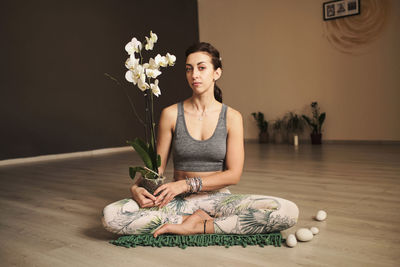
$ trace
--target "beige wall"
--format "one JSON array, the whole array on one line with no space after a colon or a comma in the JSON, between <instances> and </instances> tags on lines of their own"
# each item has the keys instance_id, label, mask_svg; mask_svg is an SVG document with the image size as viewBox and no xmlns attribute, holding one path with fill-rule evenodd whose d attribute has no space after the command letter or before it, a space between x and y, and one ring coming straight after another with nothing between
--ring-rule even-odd
<instances>
[{"instance_id":1,"label":"beige wall","mask_svg":"<svg viewBox=\"0 0 400 267\"><path fill-rule=\"evenodd\" d=\"M326 140L400 140L400 52L400 1L368 0L361 0L362 15L327 22L322 20L322 0L287 0L283 1L269 0L198 0L199 16L200 40L210 42L220 50L223 62L224 72L219 84L224 94L224 102L240 111L244 118L245 138L250 139L257 138L258 131L250 115L254 111L263 111L269 121L282 116L289 111L304 113L312 101L318 101L322 110L328 113L323 133Z\"/></svg>"}]
</instances>

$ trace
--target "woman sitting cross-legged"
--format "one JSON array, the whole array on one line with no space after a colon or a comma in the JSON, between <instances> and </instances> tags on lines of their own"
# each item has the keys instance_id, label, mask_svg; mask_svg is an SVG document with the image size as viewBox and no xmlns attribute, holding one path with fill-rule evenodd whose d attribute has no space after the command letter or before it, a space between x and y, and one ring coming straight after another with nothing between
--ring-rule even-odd
<instances>
[{"instance_id":1,"label":"woman sitting cross-legged","mask_svg":"<svg viewBox=\"0 0 400 267\"><path fill-rule=\"evenodd\" d=\"M241 113L222 103L221 91L215 84L222 74L222 66L219 52L209 43L197 43L186 50L186 76L193 93L189 99L165 108L162 112L159 124L157 150L162 160L159 170L162 174L166 167L169 153L172 149L174 165L174 181L160 186L152 195L146 189L139 187L140 179L135 182L131 189L133 199L123 199L105 207L103 213L103 224L108 231L120 234L139 234L152 233L155 237L165 233L171 233L184 235L206 233L235 234L255 234L281 231L291 227L297 222L299 211L295 203L281 198L261 195L231 194L226 187L237 184L241 177L244 160L243 127Z\"/></svg>"}]
</instances>

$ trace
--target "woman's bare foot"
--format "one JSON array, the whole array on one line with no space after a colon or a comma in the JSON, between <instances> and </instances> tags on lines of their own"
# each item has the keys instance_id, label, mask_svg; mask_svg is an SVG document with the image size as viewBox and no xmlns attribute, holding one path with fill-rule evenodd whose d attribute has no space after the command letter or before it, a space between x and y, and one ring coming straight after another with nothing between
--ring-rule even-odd
<instances>
[{"instance_id":1,"label":"woman's bare foot","mask_svg":"<svg viewBox=\"0 0 400 267\"><path fill-rule=\"evenodd\" d=\"M198 210L191 215L186 217L181 224L166 224L164 225L154 232L153 236L156 237L163 234L168 233L183 235L187 235L204 233L204 220L207 223L206 228L206 233L213 233L214 231L212 217L202 210Z\"/></svg>"}]
</instances>

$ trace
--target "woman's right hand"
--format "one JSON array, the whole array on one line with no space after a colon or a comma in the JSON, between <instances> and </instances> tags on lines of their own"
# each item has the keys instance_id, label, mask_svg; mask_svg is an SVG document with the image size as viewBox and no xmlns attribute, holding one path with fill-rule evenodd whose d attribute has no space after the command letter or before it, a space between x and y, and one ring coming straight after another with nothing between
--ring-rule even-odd
<instances>
[{"instance_id":1,"label":"woman's right hand","mask_svg":"<svg viewBox=\"0 0 400 267\"><path fill-rule=\"evenodd\" d=\"M137 186L138 185L133 185L130 190L131 190L132 196L135 201L136 201L140 208L147 208L157 206L155 205L156 197L149 193L145 188Z\"/></svg>"}]
</instances>

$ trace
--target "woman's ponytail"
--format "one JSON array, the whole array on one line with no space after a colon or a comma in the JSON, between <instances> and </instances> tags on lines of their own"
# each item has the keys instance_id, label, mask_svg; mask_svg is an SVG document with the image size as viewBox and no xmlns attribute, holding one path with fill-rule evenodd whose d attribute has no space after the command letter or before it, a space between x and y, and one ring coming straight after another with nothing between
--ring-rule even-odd
<instances>
[{"instance_id":1,"label":"woman's ponytail","mask_svg":"<svg viewBox=\"0 0 400 267\"><path fill-rule=\"evenodd\" d=\"M216 85L216 82L214 85L214 96L217 101L221 103L222 103L222 92L220 88Z\"/></svg>"}]
</instances>

